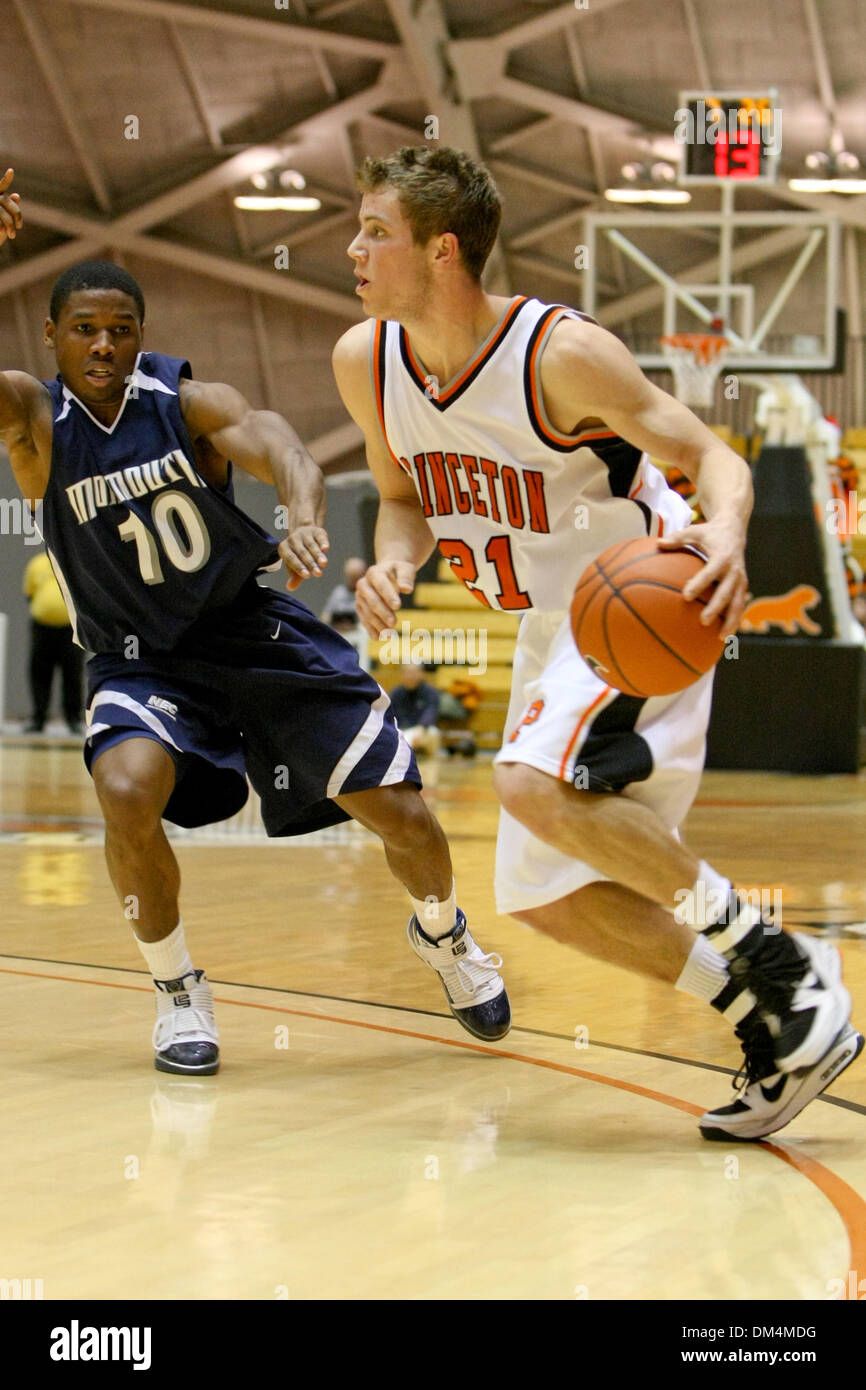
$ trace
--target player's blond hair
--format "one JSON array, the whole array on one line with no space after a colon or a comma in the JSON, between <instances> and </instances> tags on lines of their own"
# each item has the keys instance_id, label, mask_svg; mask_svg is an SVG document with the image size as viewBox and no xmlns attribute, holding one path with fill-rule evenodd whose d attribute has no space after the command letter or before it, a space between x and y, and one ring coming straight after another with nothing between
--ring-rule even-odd
<instances>
[{"instance_id":1,"label":"player's blond hair","mask_svg":"<svg viewBox=\"0 0 866 1390\"><path fill-rule=\"evenodd\" d=\"M470 276L479 282L497 235L501 218L501 199L489 171L462 151L447 147L404 147L383 158L367 157L356 172L357 184L362 193L379 191L383 188L393 188L398 194L402 210L410 225L414 243L424 245L433 236L449 231L457 237L462 263Z\"/></svg>"}]
</instances>

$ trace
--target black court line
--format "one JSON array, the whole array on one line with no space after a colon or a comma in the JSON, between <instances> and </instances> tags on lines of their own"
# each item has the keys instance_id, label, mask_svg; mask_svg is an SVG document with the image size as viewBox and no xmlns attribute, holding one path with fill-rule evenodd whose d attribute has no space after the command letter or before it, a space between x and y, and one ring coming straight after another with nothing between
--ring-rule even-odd
<instances>
[{"instance_id":1,"label":"black court line","mask_svg":"<svg viewBox=\"0 0 866 1390\"><path fill-rule=\"evenodd\" d=\"M211 985L298 996L302 998L322 1000L438 1018L444 1021L456 1022L451 1014L410 1006L320 993L283 986L270 986L217 979L207 976ZM731 1068L694 1059L601 1041L593 1038L589 1041L591 1046L625 1054L637 1055L732 1076L739 1074ZM92 963L0 953L0 960L23 961L114 972L151 979L149 972ZM573 1043L573 1035L512 1024L511 1031ZM816 1099L866 1116L866 1105L835 1097L819 1095Z\"/></svg>"}]
</instances>

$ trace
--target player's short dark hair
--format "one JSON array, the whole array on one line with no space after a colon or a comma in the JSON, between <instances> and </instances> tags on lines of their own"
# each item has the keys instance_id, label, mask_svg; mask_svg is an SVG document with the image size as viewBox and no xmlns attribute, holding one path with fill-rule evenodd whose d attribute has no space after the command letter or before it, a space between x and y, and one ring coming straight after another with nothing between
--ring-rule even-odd
<instances>
[{"instance_id":1,"label":"player's short dark hair","mask_svg":"<svg viewBox=\"0 0 866 1390\"><path fill-rule=\"evenodd\" d=\"M143 294L137 282L127 271L110 261L98 260L90 260L77 263L65 270L57 279L52 289L49 312L51 320L56 323L62 309L71 294L79 290L98 289L117 289L130 296L136 304L142 325L145 317L145 306Z\"/></svg>"},{"instance_id":2,"label":"player's short dark hair","mask_svg":"<svg viewBox=\"0 0 866 1390\"><path fill-rule=\"evenodd\" d=\"M472 278L479 281L497 236L502 212L501 197L487 168L464 152L449 147L407 146L384 158L367 157L356 172L357 185L362 192L373 192L392 187L398 194L402 210L410 225L414 242L422 246L433 236L449 231L457 237L463 265Z\"/></svg>"}]
</instances>

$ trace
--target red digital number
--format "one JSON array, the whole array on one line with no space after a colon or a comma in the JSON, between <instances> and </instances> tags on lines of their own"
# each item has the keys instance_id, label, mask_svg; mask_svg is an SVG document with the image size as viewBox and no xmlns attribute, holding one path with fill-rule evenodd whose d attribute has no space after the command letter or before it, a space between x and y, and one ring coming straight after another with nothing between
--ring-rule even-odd
<instances>
[{"instance_id":1,"label":"red digital number","mask_svg":"<svg viewBox=\"0 0 866 1390\"><path fill-rule=\"evenodd\" d=\"M731 143L726 132L720 132L715 148L714 161L714 172L717 177L726 178L758 178L761 172L761 144L754 132L750 131Z\"/></svg>"}]
</instances>

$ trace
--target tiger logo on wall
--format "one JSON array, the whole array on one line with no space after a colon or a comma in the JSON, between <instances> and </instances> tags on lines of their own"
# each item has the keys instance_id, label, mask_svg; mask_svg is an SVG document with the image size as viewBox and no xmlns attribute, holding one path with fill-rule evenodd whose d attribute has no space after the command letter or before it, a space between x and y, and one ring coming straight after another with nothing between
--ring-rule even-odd
<instances>
[{"instance_id":1,"label":"tiger logo on wall","mask_svg":"<svg viewBox=\"0 0 866 1390\"><path fill-rule=\"evenodd\" d=\"M813 636L820 635L822 628L808 614L807 610L814 608L821 598L821 594L813 585L800 584L783 595L760 597L749 604L743 615L739 630L744 633L767 634L772 627L779 627L788 635L794 636L801 632Z\"/></svg>"}]
</instances>

